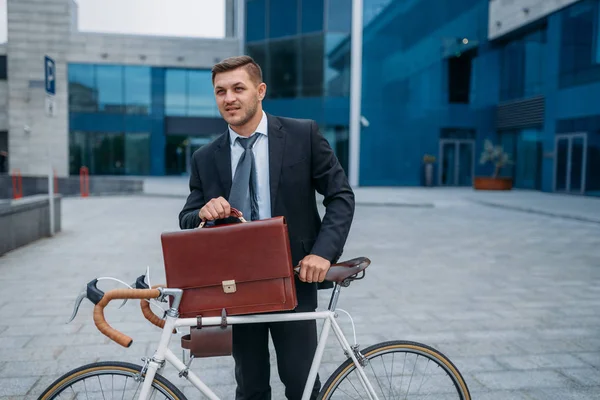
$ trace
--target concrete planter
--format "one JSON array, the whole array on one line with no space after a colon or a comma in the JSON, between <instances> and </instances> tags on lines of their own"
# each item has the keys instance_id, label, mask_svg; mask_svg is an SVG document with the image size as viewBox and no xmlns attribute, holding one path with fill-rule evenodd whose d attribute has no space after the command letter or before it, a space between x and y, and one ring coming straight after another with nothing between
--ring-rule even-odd
<instances>
[{"instance_id":1,"label":"concrete planter","mask_svg":"<svg viewBox=\"0 0 600 400\"><path fill-rule=\"evenodd\" d=\"M513 185L512 178L500 177L475 177L473 186L475 190L511 190Z\"/></svg>"}]
</instances>

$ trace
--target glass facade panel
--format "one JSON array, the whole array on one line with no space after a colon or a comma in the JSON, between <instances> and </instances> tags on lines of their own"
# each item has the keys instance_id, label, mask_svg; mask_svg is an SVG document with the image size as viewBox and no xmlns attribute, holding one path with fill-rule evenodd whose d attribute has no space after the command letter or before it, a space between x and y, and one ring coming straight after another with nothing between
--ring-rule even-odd
<instances>
[{"instance_id":1,"label":"glass facade panel","mask_svg":"<svg viewBox=\"0 0 600 400\"><path fill-rule=\"evenodd\" d=\"M151 71L150 67L140 66L124 66L124 73L125 108L127 114L137 114L146 115L150 114L151 104Z\"/></svg>"},{"instance_id":2,"label":"glass facade panel","mask_svg":"<svg viewBox=\"0 0 600 400\"><path fill-rule=\"evenodd\" d=\"M323 86L324 73L323 68L324 66L322 62L317 62L323 57L324 51L324 34L305 36L301 37L301 48L302 88L301 95L307 97L319 97L323 95Z\"/></svg>"},{"instance_id":3,"label":"glass facade panel","mask_svg":"<svg viewBox=\"0 0 600 400\"><path fill-rule=\"evenodd\" d=\"M207 117L218 116L219 114L213 93L212 79L212 75L211 71L203 70L190 70L188 73L188 116L198 116Z\"/></svg>"},{"instance_id":4,"label":"glass facade panel","mask_svg":"<svg viewBox=\"0 0 600 400\"><path fill-rule=\"evenodd\" d=\"M268 2L269 6L269 24L268 28L269 38L278 38L295 35L298 33L298 2L299 0L275 1L271 0Z\"/></svg>"},{"instance_id":5,"label":"glass facade panel","mask_svg":"<svg viewBox=\"0 0 600 400\"><path fill-rule=\"evenodd\" d=\"M263 42L259 44L251 44L247 45L247 54L255 60L261 67L262 72L263 76L263 80L267 85L267 90L270 90L269 72L267 68L267 49L266 42Z\"/></svg>"},{"instance_id":6,"label":"glass facade panel","mask_svg":"<svg viewBox=\"0 0 600 400\"><path fill-rule=\"evenodd\" d=\"M165 92L165 114L172 116L185 116L187 112L187 76L185 70L169 69L165 73L165 83L166 87Z\"/></svg>"},{"instance_id":7,"label":"glass facade panel","mask_svg":"<svg viewBox=\"0 0 600 400\"><path fill-rule=\"evenodd\" d=\"M267 94L270 98L291 98L298 97L299 92L298 89L298 45L299 39L295 38L293 39L279 40L269 42L268 47L269 53L268 64L270 89Z\"/></svg>"},{"instance_id":8,"label":"glass facade panel","mask_svg":"<svg viewBox=\"0 0 600 400\"><path fill-rule=\"evenodd\" d=\"M70 64L68 68L69 94L69 107L70 111L79 112L98 112L98 93L96 89L95 78L94 65L88 64Z\"/></svg>"},{"instance_id":9,"label":"glass facade panel","mask_svg":"<svg viewBox=\"0 0 600 400\"><path fill-rule=\"evenodd\" d=\"M328 7L327 12L327 25L326 30L329 32L341 32L348 33L351 31L352 9L352 0L327 0Z\"/></svg>"},{"instance_id":10,"label":"glass facade panel","mask_svg":"<svg viewBox=\"0 0 600 400\"><path fill-rule=\"evenodd\" d=\"M348 97L350 94L350 54L342 58L334 64L329 57L329 54L337 48L339 44L347 38L349 34L341 33L327 33L325 36L325 57L324 61L325 65L324 79L325 81L324 88L326 96L337 97Z\"/></svg>"},{"instance_id":11,"label":"glass facade panel","mask_svg":"<svg viewBox=\"0 0 600 400\"><path fill-rule=\"evenodd\" d=\"M303 33L319 32L323 30L324 9L324 4L325 0L301 0L301 29Z\"/></svg>"},{"instance_id":12,"label":"glass facade panel","mask_svg":"<svg viewBox=\"0 0 600 400\"><path fill-rule=\"evenodd\" d=\"M132 175L150 175L150 133L125 133L125 174Z\"/></svg>"},{"instance_id":13,"label":"glass facade panel","mask_svg":"<svg viewBox=\"0 0 600 400\"><path fill-rule=\"evenodd\" d=\"M99 107L99 112L110 113L123 113L124 109L124 95L123 90L124 86L123 81L123 66L105 65L96 65L96 85L98 93Z\"/></svg>"},{"instance_id":14,"label":"glass facade panel","mask_svg":"<svg viewBox=\"0 0 600 400\"><path fill-rule=\"evenodd\" d=\"M266 0L247 0L246 9L247 16L246 17L246 41L250 42L255 41L264 40L266 37Z\"/></svg>"},{"instance_id":15,"label":"glass facade panel","mask_svg":"<svg viewBox=\"0 0 600 400\"><path fill-rule=\"evenodd\" d=\"M509 154L513 163L502 168L500 172L501 176L513 178L513 183L514 187L524 189L541 189L542 156L543 152L541 131L537 129L524 129L522 130L503 131L499 134L500 142L505 152Z\"/></svg>"},{"instance_id":16,"label":"glass facade panel","mask_svg":"<svg viewBox=\"0 0 600 400\"><path fill-rule=\"evenodd\" d=\"M542 87L545 71L546 30L539 30L513 41L509 43L502 49L500 99L504 101L528 97L542 93Z\"/></svg>"},{"instance_id":17,"label":"glass facade panel","mask_svg":"<svg viewBox=\"0 0 600 400\"><path fill-rule=\"evenodd\" d=\"M560 86L564 87L593 82L600 80L600 56L599 52L600 42L600 3L596 0L583 0L566 9L562 14L560 61Z\"/></svg>"},{"instance_id":18,"label":"glass facade panel","mask_svg":"<svg viewBox=\"0 0 600 400\"><path fill-rule=\"evenodd\" d=\"M90 175L150 175L150 133L115 133L73 131L70 134L70 175L79 175L80 168L85 165L89 170Z\"/></svg>"}]
</instances>

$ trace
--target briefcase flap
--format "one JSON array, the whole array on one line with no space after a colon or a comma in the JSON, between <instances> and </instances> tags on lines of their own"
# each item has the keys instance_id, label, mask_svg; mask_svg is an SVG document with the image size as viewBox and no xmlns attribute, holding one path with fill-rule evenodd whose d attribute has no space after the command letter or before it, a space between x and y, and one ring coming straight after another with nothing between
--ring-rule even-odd
<instances>
[{"instance_id":1,"label":"briefcase flap","mask_svg":"<svg viewBox=\"0 0 600 400\"><path fill-rule=\"evenodd\" d=\"M200 288L222 286L224 291L235 291L235 284L282 278L288 278L292 275L291 254L286 224L283 217L275 217L269 219L215 226L214 227L163 233L161 237L167 282L168 286L174 288Z\"/></svg>"}]
</instances>

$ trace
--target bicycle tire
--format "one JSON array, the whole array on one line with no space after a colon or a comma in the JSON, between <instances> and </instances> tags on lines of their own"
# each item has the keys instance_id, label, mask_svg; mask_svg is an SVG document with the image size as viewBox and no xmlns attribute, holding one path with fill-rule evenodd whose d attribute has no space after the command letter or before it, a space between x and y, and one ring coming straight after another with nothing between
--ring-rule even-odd
<instances>
[{"instance_id":1,"label":"bicycle tire","mask_svg":"<svg viewBox=\"0 0 600 400\"><path fill-rule=\"evenodd\" d=\"M142 371L142 366L125 362L109 361L107 362L97 362L84 365L70 371L66 373L54 381L38 398L38 400L51 400L62 393L69 388L73 390L73 385L91 377L97 377L100 383L100 376L109 375L117 375L129 378L133 378ZM164 395L166 399L175 400L187 400L181 391L169 381L157 373L154 378L152 386ZM122 390L125 392L126 384ZM114 380L112 389L114 390Z\"/></svg>"},{"instance_id":2,"label":"bicycle tire","mask_svg":"<svg viewBox=\"0 0 600 400\"><path fill-rule=\"evenodd\" d=\"M444 370L453 383L460 400L471 400L470 392L464 379L454 364L443 354L437 350L429 346L419 343L407 341L389 341L375 344L361 351L361 354L371 362L376 356L392 353L411 353L425 358L433 362ZM318 400L330 400L338 387L343 381L345 377L349 376L356 368L352 360L349 357L345 362L340 365L332 374L322 388L318 396Z\"/></svg>"}]
</instances>

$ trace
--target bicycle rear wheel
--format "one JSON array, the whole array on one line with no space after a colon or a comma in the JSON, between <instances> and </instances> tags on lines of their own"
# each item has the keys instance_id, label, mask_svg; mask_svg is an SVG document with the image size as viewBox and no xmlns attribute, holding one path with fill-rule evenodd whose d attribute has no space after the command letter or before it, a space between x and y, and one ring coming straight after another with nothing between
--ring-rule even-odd
<instances>
[{"instance_id":1,"label":"bicycle rear wheel","mask_svg":"<svg viewBox=\"0 0 600 400\"><path fill-rule=\"evenodd\" d=\"M63 375L50 385L40 396L37 400L47 400L63 398L74 399L104 399L108 398L119 399L136 399L142 386L142 381L135 381L142 368L138 365L121 362L98 362L85 365L75 369ZM185 396L170 382L160 375L156 373L149 396L153 399L186 400Z\"/></svg>"},{"instance_id":2,"label":"bicycle rear wheel","mask_svg":"<svg viewBox=\"0 0 600 400\"><path fill-rule=\"evenodd\" d=\"M414 342L402 341L391 341L373 345L360 352L368 360L364 370L379 399L424 399L433 398L437 400L471 400L470 394L466 384L461 374L448 358L438 351L428 346ZM318 400L343 399L369 399L370 397L363 387L354 363L349 358L333 373L323 387L319 395Z\"/></svg>"}]
</instances>

